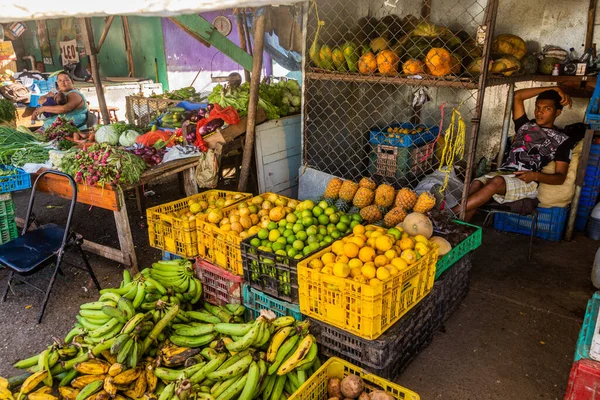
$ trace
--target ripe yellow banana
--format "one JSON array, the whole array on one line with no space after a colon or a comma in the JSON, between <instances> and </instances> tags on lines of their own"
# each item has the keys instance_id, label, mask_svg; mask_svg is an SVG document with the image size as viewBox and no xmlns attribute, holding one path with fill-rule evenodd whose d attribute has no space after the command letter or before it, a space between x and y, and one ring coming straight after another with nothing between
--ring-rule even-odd
<instances>
[{"instance_id":1,"label":"ripe yellow banana","mask_svg":"<svg viewBox=\"0 0 600 400\"><path fill-rule=\"evenodd\" d=\"M201 349L197 348L192 348L174 345L170 345L166 346L161 349L161 356L162 364L167 367L175 367L183 365L188 358L200 353Z\"/></svg>"},{"instance_id":2,"label":"ripe yellow banana","mask_svg":"<svg viewBox=\"0 0 600 400\"><path fill-rule=\"evenodd\" d=\"M154 393L158 382L158 378L157 377L154 373L154 365L150 362L146 364L145 369L145 373L147 384L147 392L150 393Z\"/></svg>"},{"instance_id":3,"label":"ripe yellow banana","mask_svg":"<svg viewBox=\"0 0 600 400\"><path fill-rule=\"evenodd\" d=\"M48 370L43 370L33 374L26 379L22 385L20 391L19 396L20 398L23 394L27 394L34 390L48 375Z\"/></svg>"},{"instance_id":4,"label":"ripe yellow banana","mask_svg":"<svg viewBox=\"0 0 600 400\"><path fill-rule=\"evenodd\" d=\"M89 400L110 400L110 396L106 391L102 389L99 392L92 396L89 396L92 398Z\"/></svg>"},{"instance_id":5,"label":"ripe yellow banana","mask_svg":"<svg viewBox=\"0 0 600 400\"><path fill-rule=\"evenodd\" d=\"M62 386L58 388L60 396L65 400L75 400L80 391L81 390L77 389L67 386Z\"/></svg>"},{"instance_id":6,"label":"ripe yellow banana","mask_svg":"<svg viewBox=\"0 0 600 400\"><path fill-rule=\"evenodd\" d=\"M110 367L108 371L108 375L112 377L114 377L125 371L125 365L118 363L113 363Z\"/></svg>"},{"instance_id":7,"label":"ripe yellow banana","mask_svg":"<svg viewBox=\"0 0 600 400\"><path fill-rule=\"evenodd\" d=\"M293 330L295 328L288 326L278 330L273 337L269 345L267 352L266 361L270 363L274 361L278 350L285 340Z\"/></svg>"},{"instance_id":8,"label":"ripe yellow banana","mask_svg":"<svg viewBox=\"0 0 600 400\"><path fill-rule=\"evenodd\" d=\"M292 325L296 321L294 317L290 316L282 316L272 321L272 326L276 328L275 329Z\"/></svg>"},{"instance_id":9,"label":"ripe yellow banana","mask_svg":"<svg viewBox=\"0 0 600 400\"><path fill-rule=\"evenodd\" d=\"M103 351L101 354L111 365L117 362L117 357L110 352L110 350L105 350L107 351Z\"/></svg>"},{"instance_id":10,"label":"ripe yellow banana","mask_svg":"<svg viewBox=\"0 0 600 400\"><path fill-rule=\"evenodd\" d=\"M58 400L58 398L57 397L50 394L44 393L35 393L35 392L27 395L27 398L30 400Z\"/></svg>"},{"instance_id":11,"label":"ripe yellow banana","mask_svg":"<svg viewBox=\"0 0 600 400\"><path fill-rule=\"evenodd\" d=\"M98 380L104 380L107 376L102 374L103 375L83 375L76 378L72 380L71 385L73 387L77 389L82 389L88 385L88 384Z\"/></svg>"},{"instance_id":12,"label":"ripe yellow banana","mask_svg":"<svg viewBox=\"0 0 600 400\"><path fill-rule=\"evenodd\" d=\"M80 373L88 375L93 375L106 374L109 370L111 365L104 361L97 359L93 359L87 361L74 364L74 369Z\"/></svg>"},{"instance_id":13,"label":"ripe yellow banana","mask_svg":"<svg viewBox=\"0 0 600 400\"><path fill-rule=\"evenodd\" d=\"M146 390L147 386L146 374L145 373L141 373L137 379L134 386L133 391L134 396L131 398L135 398L135 399L139 398L143 396Z\"/></svg>"},{"instance_id":14,"label":"ripe yellow banana","mask_svg":"<svg viewBox=\"0 0 600 400\"><path fill-rule=\"evenodd\" d=\"M117 387L114 383L114 378L111 376L107 376L104 381L103 388L111 397L115 396L117 392Z\"/></svg>"},{"instance_id":15,"label":"ripe yellow banana","mask_svg":"<svg viewBox=\"0 0 600 400\"><path fill-rule=\"evenodd\" d=\"M0 400L14 400L13 394L12 393L9 389L4 387L0 387Z\"/></svg>"},{"instance_id":16,"label":"ripe yellow banana","mask_svg":"<svg viewBox=\"0 0 600 400\"><path fill-rule=\"evenodd\" d=\"M299 362L307 355L312 345L314 339L312 335L308 335L299 343L298 347L294 353L281 365L277 371L277 374L281 376L286 374L294 369Z\"/></svg>"},{"instance_id":17,"label":"ripe yellow banana","mask_svg":"<svg viewBox=\"0 0 600 400\"><path fill-rule=\"evenodd\" d=\"M30 394L51 394L52 390L52 387L44 386L42 386L42 387L35 391Z\"/></svg>"},{"instance_id":18,"label":"ripe yellow banana","mask_svg":"<svg viewBox=\"0 0 600 400\"><path fill-rule=\"evenodd\" d=\"M0 388L8 388L9 384L8 380L2 377L0 377Z\"/></svg>"},{"instance_id":19,"label":"ripe yellow banana","mask_svg":"<svg viewBox=\"0 0 600 400\"><path fill-rule=\"evenodd\" d=\"M139 377L141 373L141 369L137 368L133 368L128 370L127 370L114 377L114 383L117 385L127 385L131 383Z\"/></svg>"}]
</instances>

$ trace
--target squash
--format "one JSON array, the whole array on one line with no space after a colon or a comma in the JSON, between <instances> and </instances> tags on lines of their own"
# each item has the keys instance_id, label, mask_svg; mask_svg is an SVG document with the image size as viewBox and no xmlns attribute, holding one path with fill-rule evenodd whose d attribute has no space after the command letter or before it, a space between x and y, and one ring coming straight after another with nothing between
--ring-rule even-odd
<instances>
[{"instance_id":1,"label":"squash","mask_svg":"<svg viewBox=\"0 0 600 400\"><path fill-rule=\"evenodd\" d=\"M453 65L451 58L451 54L447 49L435 47L430 50L427 54L425 61L430 74L436 76L443 76L448 75L451 71Z\"/></svg>"},{"instance_id":2,"label":"squash","mask_svg":"<svg viewBox=\"0 0 600 400\"><path fill-rule=\"evenodd\" d=\"M344 56L344 54L341 48L337 47L335 47L332 51L332 61L334 65L336 70L340 72L345 72L347 71L347 67L346 60Z\"/></svg>"},{"instance_id":3,"label":"squash","mask_svg":"<svg viewBox=\"0 0 600 400\"><path fill-rule=\"evenodd\" d=\"M378 53L376 58L378 69L381 74L388 75L394 75L397 73L399 61L399 57L393 51L389 50L383 50Z\"/></svg>"},{"instance_id":4,"label":"squash","mask_svg":"<svg viewBox=\"0 0 600 400\"><path fill-rule=\"evenodd\" d=\"M482 71L482 64L483 60L480 56L471 62L467 68L467 71L470 75L475 76L479 75ZM488 65L488 71L492 70L491 69L491 62L489 62Z\"/></svg>"},{"instance_id":5,"label":"squash","mask_svg":"<svg viewBox=\"0 0 600 400\"><path fill-rule=\"evenodd\" d=\"M377 71L377 61L375 55L371 52L369 52L360 57L358 64L359 72L362 74L371 74Z\"/></svg>"},{"instance_id":6,"label":"squash","mask_svg":"<svg viewBox=\"0 0 600 400\"><path fill-rule=\"evenodd\" d=\"M429 238L430 242L435 244L439 246L438 254L440 258L448 253L449 253L452 248L451 244L444 238L437 236L433 236Z\"/></svg>"},{"instance_id":7,"label":"squash","mask_svg":"<svg viewBox=\"0 0 600 400\"><path fill-rule=\"evenodd\" d=\"M526 45L524 40L519 37L515 35L509 34L502 34L494 39L492 46L492 52L505 55L510 55L514 57L518 60L521 60L526 55L527 51Z\"/></svg>"},{"instance_id":8,"label":"squash","mask_svg":"<svg viewBox=\"0 0 600 400\"><path fill-rule=\"evenodd\" d=\"M535 74L538 68L538 60L535 54L528 54L520 61L521 65L521 69L519 71L520 73L527 74Z\"/></svg>"},{"instance_id":9,"label":"squash","mask_svg":"<svg viewBox=\"0 0 600 400\"><path fill-rule=\"evenodd\" d=\"M416 75L425 73L425 64L423 61L416 59L410 59L405 62L404 62L402 70L404 74L411 75Z\"/></svg>"},{"instance_id":10,"label":"squash","mask_svg":"<svg viewBox=\"0 0 600 400\"><path fill-rule=\"evenodd\" d=\"M414 212L408 215L407 215L402 224L403 229L411 236L422 235L428 238L432 237L433 231L433 226L429 218L425 214Z\"/></svg>"},{"instance_id":11,"label":"squash","mask_svg":"<svg viewBox=\"0 0 600 400\"><path fill-rule=\"evenodd\" d=\"M359 51L356 44L352 42L346 42L342 48L343 55L349 68L350 72L358 72L358 61L360 57L358 53Z\"/></svg>"},{"instance_id":12,"label":"squash","mask_svg":"<svg viewBox=\"0 0 600 400\"><path fill-rule=\"evenodd\" d=\"M333 70L334 66L332 56L332 52L331 48L327 45L322 45L319 51L320 63L321 68L323 68L329 70Z\"/></svg>"}]
</instances>

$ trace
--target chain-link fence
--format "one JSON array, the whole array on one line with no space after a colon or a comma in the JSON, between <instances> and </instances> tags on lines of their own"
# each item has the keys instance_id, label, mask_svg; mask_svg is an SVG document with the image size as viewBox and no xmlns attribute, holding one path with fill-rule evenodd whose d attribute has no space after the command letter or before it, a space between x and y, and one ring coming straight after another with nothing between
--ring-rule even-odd
<instances>
[{"instance_id":1,"label":"chain-link fence","mask_svg":"<svg viewBox=\"0 0 600 400\"><path fill-rule=\"evenodd\" d=\"M319 0L311 2L308 14L305 81L305 102L304 159L307 166L346 179L358 181L364 176L373 177L377 183L389 183L397 189L404 187L431 189L434 182L443 186L444 174L437 172L442 158L458 173L446 189L446 201L451 206L461 200L471 121L475 117L477 100L482 90L479 83L484 40L477 41L478 27L485 23L487 0L439 0L420 2L404 0L383 0L360 2L348 2L344 0ZM459 111L466 125L449 133L453 108Z\"/></svg>"}]
</instances>

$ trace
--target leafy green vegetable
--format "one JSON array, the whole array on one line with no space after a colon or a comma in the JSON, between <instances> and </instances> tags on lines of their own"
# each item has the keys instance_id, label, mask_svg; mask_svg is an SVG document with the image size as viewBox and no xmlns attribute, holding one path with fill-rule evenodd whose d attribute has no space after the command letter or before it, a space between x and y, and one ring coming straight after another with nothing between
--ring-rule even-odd
<instances>
[{"instance_id":1,"label":"leafy green vegetable","mask_svg":"<svg viewBox=\"0 0 600 400\"><path fill-rule=\"evenodd\" d=\"M0 99L0 122L11 122L17 118L15 105L10 101L6 99Z\"/></svg>"}]
</instances>

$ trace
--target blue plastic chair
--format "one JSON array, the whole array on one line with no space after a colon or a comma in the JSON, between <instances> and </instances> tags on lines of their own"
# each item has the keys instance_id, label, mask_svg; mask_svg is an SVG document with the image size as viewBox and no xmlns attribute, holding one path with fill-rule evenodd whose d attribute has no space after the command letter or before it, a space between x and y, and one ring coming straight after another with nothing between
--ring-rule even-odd
<instances>
[{"instance_id":1,"label":"blue plastic chair","mask_svg":"<svg viewBox=\"0 0 600 400\"><path fill-rule=\"evenodd\" d=\"M25 222L21 236L0 246L0 265L11 269L6 287L1 301L5 302L13 279L17 279L21 282L26 284L45 294L44 300L38 316L38 323L41 322L57 273L61 272L60 267L63 260L64 251L72 247L76 247L83 259L85 268L76 267L89 273L97 289L101 289L100 285L81 246L83 241L82 237L70 231L71 221L77 198L77 185L71 176L58 171L45 171L39 175L33 186L26 215ZM29 230L32 220L32 209L36 193L37 185L41 178L47 174L61 175L69 180L72 190L71 201L66 226L62 227L51 223L42 225L35 229ZM46 291L14 275L26 276L31 275L51 265L55 266Z\"/></svg>"}]
</instances>

